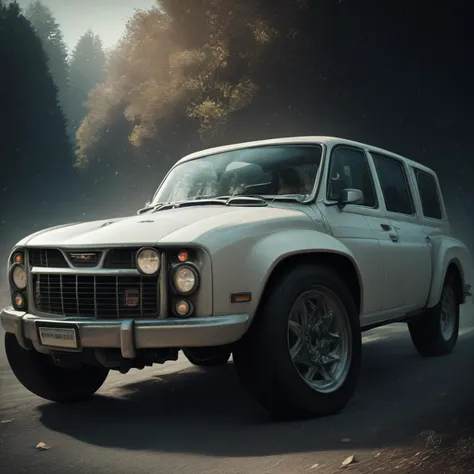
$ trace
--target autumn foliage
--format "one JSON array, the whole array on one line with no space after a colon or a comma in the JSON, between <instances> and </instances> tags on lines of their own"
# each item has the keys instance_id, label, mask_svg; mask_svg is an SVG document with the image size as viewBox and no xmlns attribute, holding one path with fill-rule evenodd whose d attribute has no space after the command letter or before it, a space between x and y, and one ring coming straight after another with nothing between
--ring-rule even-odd
<instances>
[{"instance_id":1,"label":"autumn foliage","mask_svg":"<svg viewBox=\"0 0 474 474\"><path fill-rule=\"evenodd\" d=\"M205 143L210 142L224 129L230 115L249 104L259 88L252 75L261 60L262 54L278 33L255 7L256 2L243 2L235 0L179 0L166 0L161 3L164 9L156 7L146 11L139 11L128 23L125 34L117 48L109 57L105 82L91 92L88 104L89 114L83 122L77 134L78 147L76 153L78 166L84 167L97 157L97 147L113 126L112 122L125 119L129 127L128 142L135 147L142 148L151 143L158 145L168 137L170 121L177 124L184 119L195 124L197 133Z\"/></svg>"}]
</instances>

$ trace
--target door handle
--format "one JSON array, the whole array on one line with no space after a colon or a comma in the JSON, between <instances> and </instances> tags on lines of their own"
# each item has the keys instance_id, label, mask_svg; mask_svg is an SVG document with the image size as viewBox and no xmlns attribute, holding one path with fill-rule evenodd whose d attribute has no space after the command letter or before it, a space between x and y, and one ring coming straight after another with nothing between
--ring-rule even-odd
<instances>
[{"instance_id":1,"label":"door handle","mask_svg":"<svg viewBox=\"0 0 474 474\"><path fill-rule=\"evenodd\" d=\"M389 236L392 242L398 242L399 240L399 236L395 234L389 234Z\"/></svg>"}]
</instances>

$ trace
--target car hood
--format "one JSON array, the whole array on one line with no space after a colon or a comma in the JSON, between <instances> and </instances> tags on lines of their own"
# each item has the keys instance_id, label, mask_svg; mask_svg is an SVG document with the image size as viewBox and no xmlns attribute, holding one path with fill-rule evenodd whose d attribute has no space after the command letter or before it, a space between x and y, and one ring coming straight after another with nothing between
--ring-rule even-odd
<instances>
[{"instance_id":1,"label":"car hood","mask_svg":"<svg viewBox=\"0 0 474 474\"><path fill-rule=\"evenodd\" d=\"M18 243L19 246L45 247L83 247L151 245L194 242L207 246L217 239L236 240L252 235L290 228L309 228L314 225L306 213L297 209L286 209L275 207L239 207L215 205L185 207L126 217L63 225L43 230L29 236Z\"/></svg>"}]
</instances>

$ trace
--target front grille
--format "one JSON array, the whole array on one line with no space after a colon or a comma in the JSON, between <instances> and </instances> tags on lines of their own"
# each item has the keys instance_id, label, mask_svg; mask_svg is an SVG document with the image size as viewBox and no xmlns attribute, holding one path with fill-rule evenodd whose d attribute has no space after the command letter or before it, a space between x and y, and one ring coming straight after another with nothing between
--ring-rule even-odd
<instances>
[{"instance_id":1,"label":"front grille","mask_svg":"<svg viewBox=\"0 0 474 474\"><path fill-rule=\"evenodd\" d=\"M139 249L126 249L113 249L109 250L105 258L104 264L104 268L113 269L132 269L136 268L136 254Z\"/></svg>"},{"instance_id":2,"label":"front grille","mask_svg":"<svg viewBox=\"0 0 474 474\"><path fill-rule=\"evenodd\" d=\"M42 312L68 316L82 316L109 319L157 317L159 308L158 286L157 288L158 277L134 276L103 276L43 274L34 274L33 279L34 302L37 309Z\"/></svg>"},{"instance_id":3,"label":"front grille","mask_svg":"<svg viewBox=\"0 0 474 474\"><path fill-rule=\"evenodd\" d=\"M70 268L66 261L63 255L59 250L55 249L30 249L28 253L29 253L29 260L32 267L62 268Z\"/></svg>"}]
</instances>

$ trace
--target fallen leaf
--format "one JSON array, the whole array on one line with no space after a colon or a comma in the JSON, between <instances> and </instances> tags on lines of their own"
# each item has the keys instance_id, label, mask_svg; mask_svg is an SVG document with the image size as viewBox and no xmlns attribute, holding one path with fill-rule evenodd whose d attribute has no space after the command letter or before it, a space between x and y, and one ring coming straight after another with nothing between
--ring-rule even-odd
<instances>
[{"instance_id":1,"label":"fallen leaf","mask_svg":"<svg viewBox=\"0 0 474 474\"><path fill-rule=\"evenodd\" d=\"M51 449L51 446L46 445L44 442L39 442L36 446L37 449L42 450L47 450Z\"/></svg>"},{"instance_id":2,"label":"fallen leaf","mask_svg":"<svg viewBox=\"0 0 474 474\"><path fill-rule=\"evenodd\" d=\"M315 464L314 464L308 469L310 470L315 469L320 465L317 463Z\"/></svg>"},{"instance_id":3,"label":"fallen leaf","mask_svg":"<svg viewBox=\"0 0 474 474\"><path fill-rule=\"evenodd\" d=\"M355 456L353 455L350 456L344 460L341 466L343 468L344 468L356 462Z\"/></svg>"},{"instance_id":4,"label":"fallen leaf","mask_svg":"<svg viewBox=\"0 0 474 474\"><path fill-rule=\"evenodd\" d=\"M378 457L382 454L380 453L381 452L377 453L374 457Z\"/></svg>"},{"instance_id":5,"label":"fallen leaf","mask_svg":"<svg viewBox=\"0 0 474 474\"><path fill-rule=\"evenodd\" d=\"M13 421L13 419L5 419L7 420L2 420L1 423L4 424L9 423Z\"/></svg>"}]
</instances>

